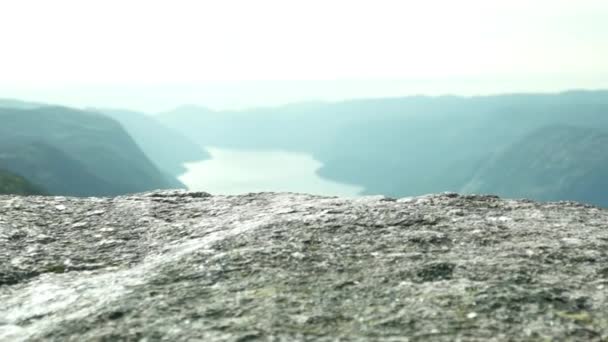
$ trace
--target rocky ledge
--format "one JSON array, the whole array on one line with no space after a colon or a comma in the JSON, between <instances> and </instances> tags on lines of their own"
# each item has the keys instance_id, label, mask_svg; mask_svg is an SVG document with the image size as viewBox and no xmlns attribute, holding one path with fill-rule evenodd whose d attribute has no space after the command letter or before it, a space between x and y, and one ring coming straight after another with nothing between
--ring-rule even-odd
<instances>
[{"instance_id":1,"label":"rocky ledge","mask_svg":"<svg viewBox=\"0 0 608 342\"><path fill-rule=\"evenodd\" d=\"M0 341L116 341L121 340L156 341L371 341L608 340L608 210L569 202L551 203L505 200L490 196L434 195L396 200L379 197L348 199L284 193L264 193L235 196L212 196L208 194L170 191L112 198L0 197Z\"/></svg>"}]
</instances>

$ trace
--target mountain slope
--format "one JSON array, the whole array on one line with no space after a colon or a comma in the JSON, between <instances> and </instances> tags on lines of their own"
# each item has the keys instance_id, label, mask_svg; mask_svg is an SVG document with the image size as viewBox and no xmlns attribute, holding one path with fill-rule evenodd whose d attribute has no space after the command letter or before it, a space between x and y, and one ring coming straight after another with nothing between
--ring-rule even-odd
<instances>
[{"instance_id":1,"label":"mountain slope","mask_svg":"<svg viewBox=\"0 0 608 342\"><path fill-rule=\"evenodd\" d=\"M572 200L586 202L608 207L608 155L605 150L608 145L608 132L573 126L548 126L534 131L494 156L481 167L479 171L461 191L469 193L491 193L506 197L517 198L525 197L540 200L554 201L559 200Z\"/></svg>"},{"instance_id":2,"label":"mountain slope","mask_svg":"<svg viewBox=\"0 0 608 342\"><path fill-rule=\"evenodd\" d=\"M20 110L12 108L0 108L0 145L17 146L22 144L39 143L60 151L70 159L79 163L91 175L110 185L106 194L120 194L167 188L171 187L165 177L153 163L149 160L119 123L103 115L61 107L41 107L28 110ZM98 194L96 186L82 190L92 194ZM40 164L37 168L44 169L46 165Z\"/></svg>"},{"instance_id":3,"label":"mountain slope","mask_svg":"<svg viewBox=\"0 0 608 342\"><path fill-rule=\"evenodd\" d=\"M50 194L72 196L107 196L121 193L123 189L121 185L108 182L100 178L88 170L84 164L70 157L58 149L40 142L22 142L18 143L0 143L0 167L21 175L36 184L41 184Z\"/></svg>"},{"instance_id":4,"label":"mountain slope","mask_svg":"<svg viewBox=\"0 0 608 342\"><path fill-rule=\"evenodd\" d=\"M519 94L473 97L442 96L438 97L418 96L399 98L353 100L333 103L310 103L237 111L213 111L203 108L189 107L158 115L159 120L188 136L203 146L245 149L280 149L311 154L324 165L319 174L328 179L364 186L366 194L383 194L397 197L459 190L474 176L478 168L498 150L505 148L535 130L548 125L572 125L591 128L598 127L608 129L608 91L572 91L556 94Z\"/></svg>"},{"instance_id":5,"label":"mountain slope","mask_svg":"<svg viewBox=\"0 0 608 342\"><path fill-rule=\"evenodd\" d=\"M120 123L146 155L165 175L172 187L181 188L186 187L176 178L185 171L183 163L201 160L209 158L209 154L201 147L176 131L165 126L156 120L153 116L129 110L109 109L92 109L87 111L99 112L112 118ZM33 109L47 107L50 105L34 102L28 102L12 99L0 99L0 107L20 109Z\"/></svg>"},{"instance_id":6,"label":"mountain slope","mask_svg":"<svg viewBox=\"0 0 608 342\"><path fill-rule=\"evenodd\" d=\"M98 109L99 112L109 116L120 123L129 133L149 158L163 171L175 177L186 171L183 165L186 162L198 161L209 158L209 154L201 147L197 144L176 131L167 127L159 122L152 116L132 111L124 110Z\"/></svg>"},{"instance_id":7,"label":"mountain slope","mask_svg":"<svg viewBox=\"0 0 608 342\"><path fill-rule=\"evenodd\" d=\"M0 170L0 194L7 195L5 194L22 195L41 195L47 193L42 188L33 184L26 179L14 173L1 169Z\"/></svg>"}]
</instances>

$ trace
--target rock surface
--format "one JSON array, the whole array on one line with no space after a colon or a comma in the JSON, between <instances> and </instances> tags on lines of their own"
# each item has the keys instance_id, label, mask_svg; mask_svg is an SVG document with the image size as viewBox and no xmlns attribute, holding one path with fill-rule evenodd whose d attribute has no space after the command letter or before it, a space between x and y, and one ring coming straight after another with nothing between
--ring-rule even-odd
<instances>
[{"instance_id":1,"label":"rock surface","mask_svg":"<svg viewBox=\"0 0 608 342\"><path fill-rule=\"evenodd\" d=\"M260 193L237 196L211 196L207 194L167 191L112 198L14 197L0 196L0 341L166 340L164 341L295 341L369 341L608 340L608 210L567 202L541 204L529 201L502 200L491 196L434 195L396 200L379 197L348 199L295 194Z\"/></svg>"}]
</instances>

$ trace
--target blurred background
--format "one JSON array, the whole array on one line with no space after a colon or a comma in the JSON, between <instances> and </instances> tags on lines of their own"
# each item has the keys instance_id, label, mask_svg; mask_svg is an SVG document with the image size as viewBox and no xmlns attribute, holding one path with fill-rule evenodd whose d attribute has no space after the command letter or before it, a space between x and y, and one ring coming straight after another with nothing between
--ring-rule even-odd
<instances>
[{"instance_id":1,"label":"blurred background","mask_svg":"<svg viewBox=\"0 0 608 342\"><path fill-rule=\"evenodd\" d=\"M428 1L241 1L137 0L125 1L25 0L0 5L0 193L84 196L110 196L158 189L183 188L227 195L265 191L301 192L332 196L380 195L403 197L448 191L491 194L544 201L569 200L608 206L608 46L604 41L608 33L608 2L594 0Z\"/></svg>"}]
</instances>

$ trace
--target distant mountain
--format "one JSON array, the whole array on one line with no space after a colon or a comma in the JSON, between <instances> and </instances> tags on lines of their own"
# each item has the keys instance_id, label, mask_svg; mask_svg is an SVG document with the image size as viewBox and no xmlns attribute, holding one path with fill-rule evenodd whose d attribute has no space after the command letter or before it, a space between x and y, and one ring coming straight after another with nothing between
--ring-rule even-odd
<instances>
[{"instance_id":1,"label":"distant mountain","mask_svg":"<svg viewBox=\"0 0 608 342\"><path fill-rule=\"evenodd\" d=\"M325 127L335 129L328 124L333 121L331 117L326 117L322 122L318 122L317 114L322 114L327 106L305 105L290 105L281 107L265 108L260 108L238 111L214 111L204 107L184 106L172 111L159 114L155 117L162 123L189 137L190 139L203 146L229 147L243 149L272 148L282 148L292 150L308 151L316 139L319 147L324 144L319 138ZM310 135L311 131L317 134Z\"/></svg>"},{"instance_id":2,"label":"distant mountain","mask_svg":"<svg viewBox=\"0 0 608 342\"><path fill-rule=\"evenodd\" d=\"M14 173L4 170L0 169L0 195L12 194L15 195L41 195L46 194L46 191L40 187L33 184L24 178Z\"/></svg>"},{"instance_id":3,"label":"distant mountain","mask_svg":"<svg viewBox=\"0 0 608 342\"><path fill-rule=\"evenodd\" d=\"M379 193L400 197L445 191L457 191L475 175L478 167L482 165L497 152L513 144L534 131L548 125L564 125L608 129L608 92L592 92L588 93L570 93L551 95L514 95L472 98L428 98L426 103L422 100L418 101L418 108L404 111L399 115L388 115L381 110L376 114L367 114L368 121L348 124L339 128L332 142L328 143L329 148L315 154L325 165L320 171L321 176L365 186L368 194Z\"/></svg>"},{"instance_id":4,"label":"distant mountain","mask_svg":"<svg viewBox=\"0 0 608 342\"><path fill-rule=\"evenodd\" d=\"M101 113L109 116L121 123L149 158L164 172L172 179L186 171L183 165L186 162L198 161L209 158L209 154L199 145L175 130L167 127L159 122L152 116L137 112L125 110L105 109L96 109Z\"/></svg>"},{"instance_id":5,"label":"distant mountain","mask_svg":"<svg viewBox=\"0 0 608 342\"><path fill-rule=\"evenodd\" d=\"M504 150L497 153L482 166L470 182L463 187L462 192L471 193L491 193L510 198L531 198L548 201L569 200L588 202L608 207L608 155L605 151L608 146L608 131L570 126L549 126L535 130Z\"/></svg>"},{"instance_id":6,"label":"distant mountain","mask_svg":"<svg viewBox=\"0 0 608 342\"><path fill-rule=\"evenodd\" d=\"M47 104L44 104L36 102L30 102L13 99L0 99L0 107L5 108L26 109L31 109L43 107L48 106Z\"/></svg>"},{"instance_id":7,"label":"distant mountain","mask_svg":"<svg viewBox=\"0 0 608 342\"><path fill-rule=\"evenodd\" d=\"M42 178L52 177L54 181L63 181L66 183L52 186L47 190L72 188L81 183L80 195L111 195L138 192L156 189L172 188L171 184L161 172L146 156L119 123L108 117L100 114L55 106L30 109L0 108L0 146L5 146L4 150L6 158L13 158L12 165L31 166L34 170L28 171ZM65 177L60 180L42 172L48 169ZM21 155L7 153L12 149L28 152ZM61 171L61 164L67 167ZM21 163L16 163L15 158L19 159Z\"/></svg>"},{"instance_id":8,"label":"distant mountain","mask_svg":"<svg viewBox=\"0 0 608 342\"><path fill-rule=\"evenodd\" d=\"M578 120L572 111L585 113L608 105L608 91L572 91L556 94L519 94L473 97L441 96L437 97L421 96L394 98L353 100L331 103L316 102L236 111L214 111L204 107L186 106L157 115L158 120L186 135L196 142L206 146L241 148L284 148L309 152L326 152L334 142L356 139L360 141L357 145L374 143L375 139L383 135L369 130L389 128L393 131L405 130L405 133L421 136L446 134L445 129L467 130L497 126L513 119L541 127L558 115L560 121L568 122ZM515 138L522 133L520 127L506 127L505 137ZM401 145L408 142L401 139ZM396 134L400 139L404 134Z\"/></svg>"},{"instance_id":9,"label":"distant mountain","mask_svg":"<svg viewBox=\"0 0 608 342\"><path fill-rule=\"evenodd\" d=\"M366 194L383 194L397 197L461 190L497 152L505 149L536 130L549 125L562 125L604 129L608 130L608 91L570 91L556 94L515 94L473 97L442 96L436 97L419 96L398 98L355 100L332 103L310 103L237 111L213 111L191 107L161 114L157 117L161 122L177 130L203 146L244 149L280 149L311 154L324 165L318 173L328 179L364 186Z\"/></svg>"},{"instance_id":10,"label":"distant mountain","mask_svg":"<svg viewBox=\"0 0 608 342\"><path fill-rule=\"evenodd\" d=\"M603 178L592 170L603 170L603 158L589 149L602 150L603 132L608 132L608 91L572 91L557 94L519 94L473 97L442 96L438 97L417 96L411 97L344 101L335 103L311 102L275 107L233 111L215 111L204 107L186 106L154 116L129 111L103 110L103 114L46 106L30 109L0 109L0 142L14 150L12 155L35 155L39 157L4 164L13 171L35 182L45 179L44 175L27 171L32 160L44 160L49 165L71 165L92 188L92 192L113 194L148 190L153 188L184 187L175 177L184 171L183 162L208 158L202 146L243 149L277 149L310 154L324 165L318 172L324 178L365 187L364 194L381 194L398 197L445 191L488 192L510 197L527 197L539 200L568 199L604 204L603 194L594 189L603 189ZM553 146L561 146L558 155L574 162L565 166L547 158ZM527 168L536 157L549 169ZM62 161L54 164L44 158L45 154ZM62 169L47 167L57 174L66 174ZM578 161L577 154L594 157ZM68 191L69 184L62 184L62 191ZM594 137L590 140L580 138L587 135ZM501 184L504 176L510 181Z\"/></svg>"}]
</instances>

